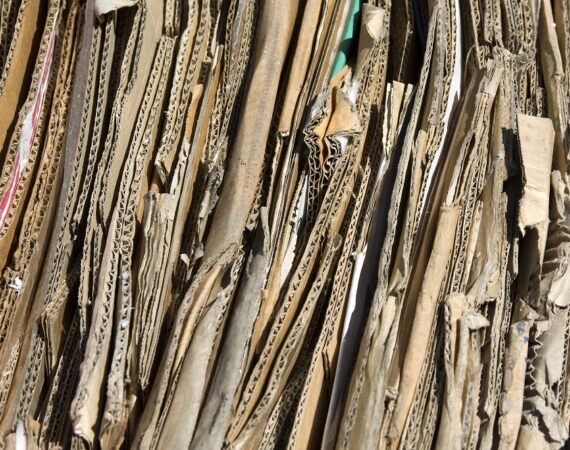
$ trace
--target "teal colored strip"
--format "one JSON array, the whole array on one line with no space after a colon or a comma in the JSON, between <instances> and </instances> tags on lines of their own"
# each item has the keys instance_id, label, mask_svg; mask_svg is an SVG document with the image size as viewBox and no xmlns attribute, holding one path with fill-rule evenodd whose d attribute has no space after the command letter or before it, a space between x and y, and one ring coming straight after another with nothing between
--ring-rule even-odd
<instances>
[{"instance_id":1,"label":"teal colored strip","mask_svg":"<svg viewBox=\"0 0 570 450\"><path fill-rule=\"evenodd\" d=\"M350 9L337 56L333 66L331 77L334 77L347 63L355 49L355 42L356 40L355 33L358 28L357 26L359 19L361 7L361 0L352 0L351 3Z\"/></svg>"}]
</instances>

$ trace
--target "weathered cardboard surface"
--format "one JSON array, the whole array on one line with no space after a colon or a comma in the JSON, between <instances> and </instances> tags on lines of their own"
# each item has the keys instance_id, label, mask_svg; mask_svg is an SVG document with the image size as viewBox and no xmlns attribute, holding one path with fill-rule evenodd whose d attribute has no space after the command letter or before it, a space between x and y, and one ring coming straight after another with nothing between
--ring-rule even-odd
<instances>
[{"instance_id":1,"label":"weathered cardboard surface","mask_svg":"<svg viewBox=\"0 0 570 450\"><path fill-rule=\"evenodd\" d=\"M0 2L0 441L6 448L190 448L194 449L353 448L562 448L569 439L570 407L570 195L568 125L570 102L570 10L566 2L507 0L487 2L448 0L314 0L290 2L243 0L60 0Z\"/></svg>"}]
</instances>

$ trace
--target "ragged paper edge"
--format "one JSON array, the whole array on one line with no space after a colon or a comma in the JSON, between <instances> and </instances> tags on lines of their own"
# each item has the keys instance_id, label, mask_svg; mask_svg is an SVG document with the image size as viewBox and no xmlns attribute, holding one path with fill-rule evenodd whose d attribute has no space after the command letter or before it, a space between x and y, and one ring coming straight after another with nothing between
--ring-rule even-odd
<instances>
[{"instance_id":1,"label":"ragged paper edge","mask_svg":"<svg viewBox=\"0 0 570 450\"><path fill-rule=\"evenodd\" d=\"M102 19L102 16L110 12L115 11L122 8L127 7L133 6L138 3L138 0L95 0L94 5L94 11L95 15L98 19Z\"/></svg>"}]
</instances>

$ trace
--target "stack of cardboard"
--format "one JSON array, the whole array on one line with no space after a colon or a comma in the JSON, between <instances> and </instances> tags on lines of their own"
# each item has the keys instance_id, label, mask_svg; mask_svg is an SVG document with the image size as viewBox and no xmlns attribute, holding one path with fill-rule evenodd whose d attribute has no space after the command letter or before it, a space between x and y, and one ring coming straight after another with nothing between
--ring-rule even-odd
<instances>
[{"instance_id":1,"label":"stack of cardboard","mask_svg":"<svg viewBox=\"0 0 570 450\"><path fill-rule=\"evenodd\" d=\"M274 449L426 449L557 449L570 444L570 131L570 2L555 0L0 0L0 443L6 448Z\"/></svg>"}]
</instances>

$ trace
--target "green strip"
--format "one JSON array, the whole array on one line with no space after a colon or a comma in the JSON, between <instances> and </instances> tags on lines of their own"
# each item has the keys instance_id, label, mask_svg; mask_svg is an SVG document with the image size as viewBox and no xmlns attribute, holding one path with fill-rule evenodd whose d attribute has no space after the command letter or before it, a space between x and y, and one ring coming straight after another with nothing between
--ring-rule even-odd
<instances>
[{"instance_id":1,"label":"green strip","mask_svg":"<svg viewBox=\"0 0 570 450\"><path fill-rule=\"evenodd\" d=\"M350 10L348 15L338 53L332 70L331 77L333 77L341 71L344 66L345 66L355 50L356 39L355 34L359 20L361 5L361 0L351 0Z\"/></svg>"}]
</instances>

